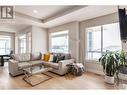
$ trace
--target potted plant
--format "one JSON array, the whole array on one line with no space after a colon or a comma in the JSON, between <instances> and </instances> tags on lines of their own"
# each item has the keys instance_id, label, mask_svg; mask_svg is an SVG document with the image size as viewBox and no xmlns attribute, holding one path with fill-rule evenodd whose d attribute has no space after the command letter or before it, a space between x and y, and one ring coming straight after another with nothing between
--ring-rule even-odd
<instances>
[{"instance_id":1,"label":"potted plant","mask_svg":"<svg viewBox=\"0 0 127 95\"><path fill-rule=\"evenodd\" d=\"M105 80L107 83L114 84L114 77L116 74L118 80L118 76L120 68L120 67L125 65L126 64L126 60L125 59L126 55L123 51L119 52L107 51L106 52L104 55L103 54L101 58L99 58L99 63L100 61L103 67L103 70L105 74Z\"/></svg>"},{"instance_id":2,"label":"potted plant","mask_svg":"<svg viewBox=\"0 0 127 95\"><path fill-rule=\"evenodd\" d=\"M125 74L127 73L127 67L126 56L127 54L125 52L121 51L119 55L119 64L117 74L117 78L119 73L119 72Z\"/></svg>"}]
</instances>

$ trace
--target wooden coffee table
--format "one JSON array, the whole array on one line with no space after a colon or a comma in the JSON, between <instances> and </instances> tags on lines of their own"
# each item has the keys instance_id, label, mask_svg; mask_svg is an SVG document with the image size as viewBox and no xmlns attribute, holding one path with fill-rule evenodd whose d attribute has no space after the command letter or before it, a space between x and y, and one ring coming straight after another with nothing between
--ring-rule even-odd
<instances>
[{"instance_id":1,"label":"wooden coffee table","mask_svg":"<svg viewBox=\"0 0 127 95\"><path fill-rule=\"evenodd\" d=\"M28 68L23 69L23 71L24 75L23 80L32 86L35 86L48 80L52 78L53 78L53 77L45 73L51 70L53 69L50 67L43 67L38 70L34 70L33 67L30 67ZM38 82L34 84L33 85L32 78L33 77L36 75L39 75L39 73L41 77L42 75L42 74L46 76L48 78L45 79L42 77L39 82ZM35 80L37 81L36 77Z\"/></svg>"}]
</instances>

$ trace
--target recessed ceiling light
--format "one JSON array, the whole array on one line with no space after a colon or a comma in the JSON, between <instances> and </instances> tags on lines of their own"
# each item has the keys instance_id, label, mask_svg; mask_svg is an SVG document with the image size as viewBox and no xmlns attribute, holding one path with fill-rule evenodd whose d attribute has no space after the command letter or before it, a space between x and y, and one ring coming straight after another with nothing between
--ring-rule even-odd
<instances>
[{"instance_id":1,"label":"recessed ceiling light","mask_svg":"<svg viewBox=\"0 0 127 95\"><path fill-rule=\"evenodd\" d=\"M38 13L38 11L37 10L33 10L33 13Z\"/></svg>"}]
</instances>

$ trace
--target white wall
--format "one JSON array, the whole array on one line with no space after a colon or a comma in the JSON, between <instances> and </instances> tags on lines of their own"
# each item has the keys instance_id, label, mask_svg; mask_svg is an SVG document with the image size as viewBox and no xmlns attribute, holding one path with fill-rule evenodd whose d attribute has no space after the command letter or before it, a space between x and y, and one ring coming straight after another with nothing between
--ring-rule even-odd
<instances>
[{"instance_id":1,"label":"white wall","mask_svg":"<svg viewBox=\"0 0 127 95\"><path fill-rule=\"evenodd\" d=\"M44 53L47 52L47 38L48 40L47 35L47 30L39 27L33 26L32 27L32 52L40 52Z\"/></svg>"},{"instance_id":2,"label":"white wall","mask_svg":"<svg viewBox=\"0 0 127 95\"><path fill-rule=\"evenodd\" d=\"M76 22L73 22L62 25L48 29L48 33L55 32L64 31L65 30L69 30L69 52L71 53L72 57L76 59L77 63L79 60L79 23L75 21Z\"/></svg>"}]
</instances>

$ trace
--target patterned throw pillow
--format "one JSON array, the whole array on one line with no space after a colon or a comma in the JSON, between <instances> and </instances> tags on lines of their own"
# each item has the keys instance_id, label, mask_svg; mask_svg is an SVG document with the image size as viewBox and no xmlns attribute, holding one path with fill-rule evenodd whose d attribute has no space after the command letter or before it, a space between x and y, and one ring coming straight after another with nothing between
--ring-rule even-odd
<instances>
[{"instance_id":1,"label":"patterned throw pillow","mask_svg":"<svg viewBox=\"0 0 127 95\"><path fill-rule=\"evenodd\" d=\"M51 62L56 62L58 55L53 55L53 61Z\"/></svg>"},{"instance_id":2,"label":"patterned throw pillow","mask_svg":"<svg viewBox=\"0 0 127 95\"><path fill-rule=\"evenodd\" d=\"M60 53L53 53L53 61L52 62L58 63L59 61L64 60L65 60L65 55L61 55Z\"/></svg>"},{"instance_id":3,"label":"patterned throw pillow","mask_svg":"<svg viewBox=\"0 0 127 95\"><path fill-rule=\"evenodd\" d=\"M60 55L59 57L58 55L56 62L58 63L60 61L65 59L65 56Z\"/></svg>"}]
</instances>

